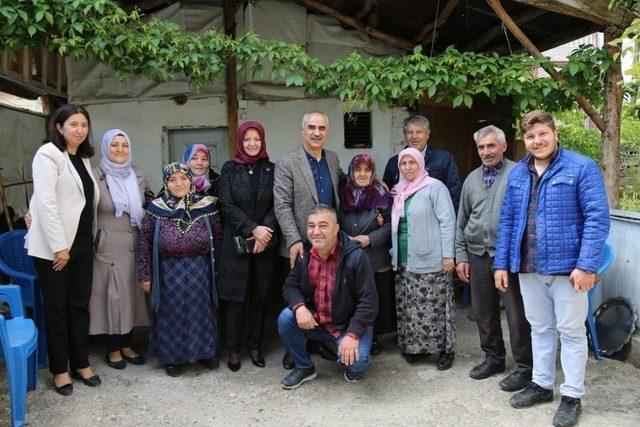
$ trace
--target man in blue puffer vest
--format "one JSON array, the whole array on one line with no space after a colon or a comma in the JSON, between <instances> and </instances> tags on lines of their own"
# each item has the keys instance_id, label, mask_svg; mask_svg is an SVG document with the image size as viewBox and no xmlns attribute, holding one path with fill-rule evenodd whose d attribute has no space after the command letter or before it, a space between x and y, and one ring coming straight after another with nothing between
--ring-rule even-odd
<instances>
[{"instance_id":1,"label":"man in blue puffer vest","mask_svg":"<svg viewBox=\"0 0 640 427\"><path fill-rule=\"evenodd\" d=\"M546 112L537 110L527 113L522 119L520 125L528 155L511 171L504 198L498 230L494 266L496 287L503 292L508 288L508 272L519 273L519 281L527 319L531 325L533 360L532 381L528 387L510 397L510 404L517 409L553 400L558 333L561 341L561 360L565 381L560 387L561 401L553 420L554 426L569 426L577 424L581 410L581 399L585 392L584 380L587 357L587 342L585 325L588 309L588 290L594 286L595 278L610 225L609 212L603 179L597 164L589 158L558 146L558 135L553 118Z\"/></svg>"}]
</instances>

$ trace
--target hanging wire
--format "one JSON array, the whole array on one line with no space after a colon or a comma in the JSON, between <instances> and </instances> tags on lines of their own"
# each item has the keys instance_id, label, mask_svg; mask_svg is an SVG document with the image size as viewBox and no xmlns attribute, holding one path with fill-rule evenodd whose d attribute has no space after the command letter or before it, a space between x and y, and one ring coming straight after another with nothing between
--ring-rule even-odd
<instances>
[{"instance_id":1,"label":"hanging wire","mask_svg":"<svg viewBox=\"0 0 640 427\"><path fill-rule=\"evenodd\" d=\"M253 32L255 30L253 21L252 12L253 1L250 1L248 5L250 23L250 27Z\"/></svg>"},{"instance_id":2,"label":"hanging wire","mask_svg":"<svg viewBox=\"0 0 640 427\"><path fill-rule=\"evenodd\" d=\"M510 54L513 54L512 48L511 46L509 37L507 32L506 27L503 22L502 27L503 31L505 35L505 36L508 46Z\"/></svg>"},{"instance_id":3,"label":"hanging wire","mask_svg":"<svg viewBox=\"0 0 640 427\"><path fill-rule=\"evenodd\" d=\"M428 56L432 57L433 55L435 41L435 37L437 28L439 9L440 7L440 0L438 0L437 3L435 19L434 23L434 27L432 31L432 39L431 44L430 55Z\"/></svg>"}]
</instances>

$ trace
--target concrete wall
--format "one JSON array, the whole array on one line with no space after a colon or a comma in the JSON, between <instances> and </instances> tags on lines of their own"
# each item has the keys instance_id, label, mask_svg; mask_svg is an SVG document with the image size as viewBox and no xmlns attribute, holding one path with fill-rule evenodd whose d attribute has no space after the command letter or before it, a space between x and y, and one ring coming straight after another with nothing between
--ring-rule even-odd
<instances>
[{"instance_id":1,"label":"concrete wall","mask_svg":"<svg viewBox=\"0 0 640 427\"><path fill-rule=\"evenodd\" d=\"M115 127L125 130L132 139L133 163L143 169L154 189L161 187L161 167L168 160L168 148L163 140L163 129L190 126L226 126L226 105L223 97L210 97L201 99L189 100L185 105L179 105L172 100L136 101L88 105L91 116L93 141L98 151L103 132ZM262 123L266 131L267 146L270 157L274 161L301 144L300 133L300 121L305 112L315 110L324 111L330 118L330 136L326 148L338 152L342 167L345 172L351 159L357 153L367 152L375 158L380 178L389 157L397 150L402 139L402 121L407 113L400 109L390 109L383 111L372 109L372 127L373 149L344 149L343 115L346 110L345 104L333 99L302 100L279 102L246 101L246 107L239 111L240 121L256 120ZM99 155L93 161L96 165L99 160Z\"/></svg>"}]
</instances>

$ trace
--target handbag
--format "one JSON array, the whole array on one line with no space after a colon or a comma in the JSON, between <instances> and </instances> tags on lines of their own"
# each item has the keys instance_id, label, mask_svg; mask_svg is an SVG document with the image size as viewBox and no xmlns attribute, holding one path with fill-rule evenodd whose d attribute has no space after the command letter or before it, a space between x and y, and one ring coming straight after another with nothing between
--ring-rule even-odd
<instances>
[{"instance_id":1,"label":"handbag","mask_svg":"<svg viewBox=\"0 0 640 427\"><path fill-rule=\"evenodd\" d=\"M248 240L242 236L238 235L233 237L237 255L248 255L253 253L254 246L255 244L255 240ZM265 249L265 251L270 249L276 246L277 242L277 238L275 234L274 234Z\"/></svg>"}]
</instances>

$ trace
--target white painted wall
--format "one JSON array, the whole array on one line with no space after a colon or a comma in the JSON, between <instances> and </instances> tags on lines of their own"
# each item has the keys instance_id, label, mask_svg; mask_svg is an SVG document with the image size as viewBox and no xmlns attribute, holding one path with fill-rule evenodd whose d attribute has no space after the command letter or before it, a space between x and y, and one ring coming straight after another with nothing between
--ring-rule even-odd
<instances>
[{"instance_id":1,"label":"white painted wall","mask_svg":"<svg viewBox=\"0 0 640 427\"><path fill-rule=\"evenodd\" d=\"M134 164L143 169L154 189L160 188L162 164L167 160L168 151L162 142L163 127L204 126L226 126L226 105L223 97L210 97L190 101L181 106L170 100L133 101L91 105L87 106L91 116L93 141L98 153L93 162L97 164L99 160L99 148L103 132L112 128L120 128L128 133L132 141ZM364 152L371 154L376 162L380 179L387 161L402 140L402 121L407 113L397 107L383 112L376 108L372 109L373 148L366 150L344 149L343 115L346 110L345 104L335 99L272 102L246 101L246 108L239 110L239 121L256 120L265 126L268 151L273 162L300 145L300 121L305 112L316 110L324 112L330 117L330 136L326 148L337 152L345 173L352 156Z\"/></svg>"}]
</instances>

